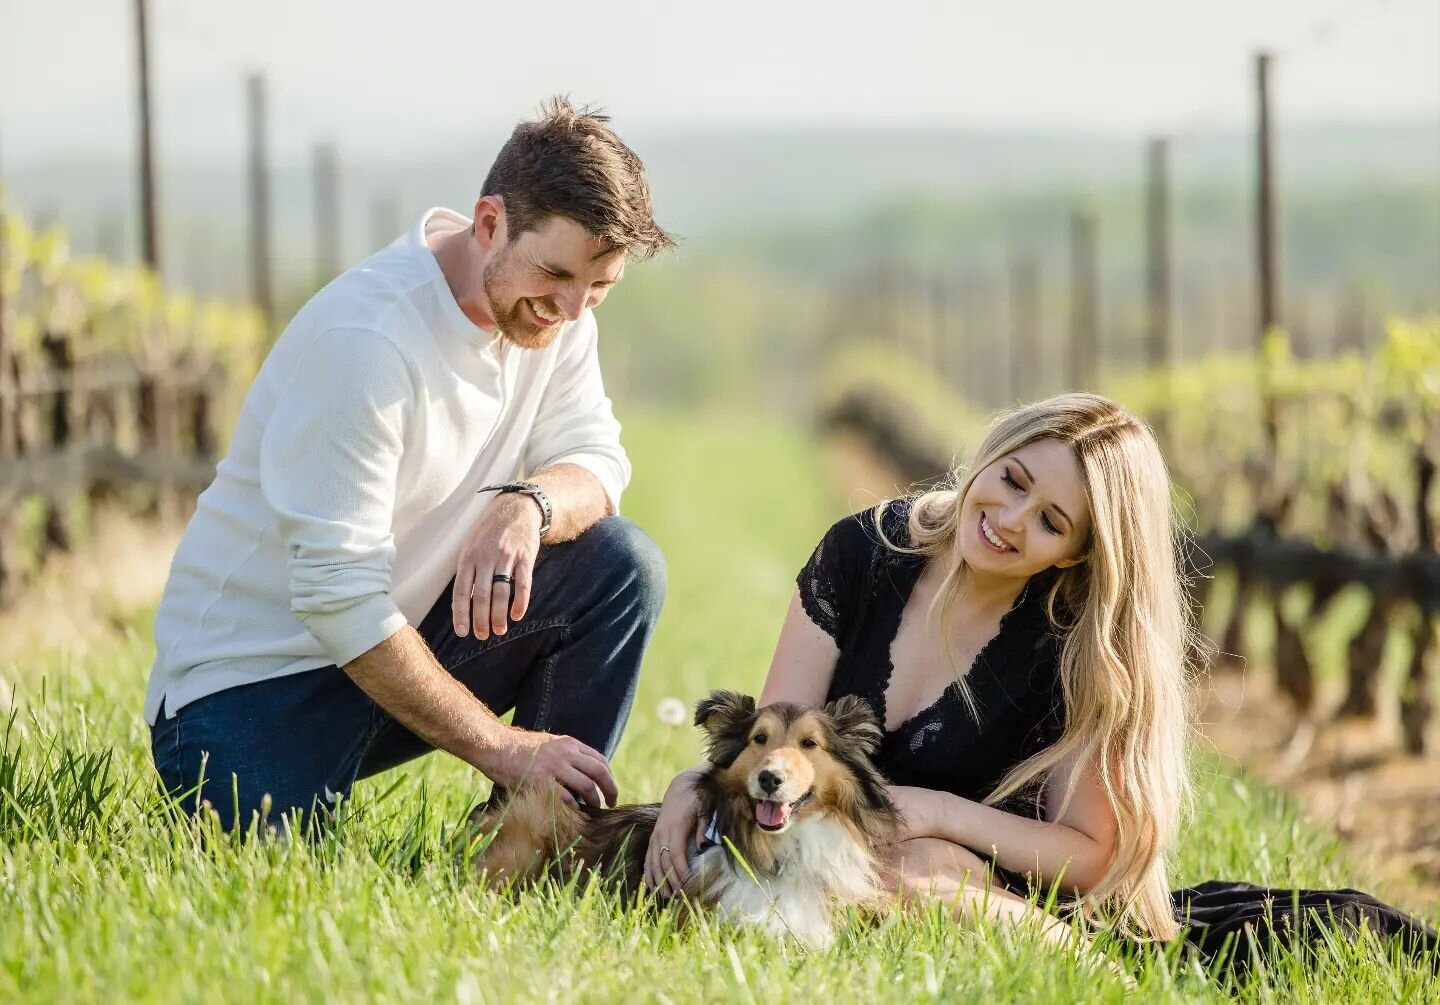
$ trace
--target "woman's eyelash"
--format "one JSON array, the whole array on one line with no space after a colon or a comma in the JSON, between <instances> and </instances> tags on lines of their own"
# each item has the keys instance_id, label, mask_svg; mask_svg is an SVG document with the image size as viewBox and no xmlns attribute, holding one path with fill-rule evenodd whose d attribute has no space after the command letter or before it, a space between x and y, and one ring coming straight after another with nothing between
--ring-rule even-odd
<instances>
[{"instance_id":1,"label":"woman's eyelash","mask_svg":"<svg viewBox=\"0 0 1440 1005\"><path fill-rule=\"evenodd\" d=\"M1042 524L1048 533L1058 536L1062 535L1063 531L1056 526L1047 515L1042 514ZM1002 480L1017 490L1023 491L1023 489L1010 473L1009 468L1003 469Z\"/></svg>"}]
</instances>

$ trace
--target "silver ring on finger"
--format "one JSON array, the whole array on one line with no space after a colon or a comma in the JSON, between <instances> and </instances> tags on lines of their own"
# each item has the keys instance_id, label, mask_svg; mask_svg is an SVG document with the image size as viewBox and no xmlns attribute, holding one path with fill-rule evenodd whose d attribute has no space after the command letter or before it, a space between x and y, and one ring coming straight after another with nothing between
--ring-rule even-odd
<instances>
[{"instance_id":1,"label":"silver ring on finger","mask_svg":"<svg viewBox=\"0 0 1440 1005\"><path fill-rule=\"evenodd\" d=\"M492 576L491 583L502 583L513 587L513 580L511 576L506 574L497 573Z\"/></svg>"}]
</instances>

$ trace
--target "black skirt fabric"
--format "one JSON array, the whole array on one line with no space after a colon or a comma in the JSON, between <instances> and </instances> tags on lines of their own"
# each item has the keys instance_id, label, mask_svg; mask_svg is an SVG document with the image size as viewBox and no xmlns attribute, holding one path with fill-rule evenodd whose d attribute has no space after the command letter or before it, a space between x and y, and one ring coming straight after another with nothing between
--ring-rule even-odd
<instances>
[{"instance_id":1,"label":"black skirt fabric","mask_svg":"<svg viewBox=\"0 0 1440 1005\"><path fill-rule=\"evenodd\" d=\"M1316 945L1331 936L1353 941L1367 929L1384 942L1398 941L1404 952L1418 959L1423 958L1440 974L1440 933L1423 921L1355 889L1317 890L1264 887L1242 882L1213 880L1171 892L1177 919L1182 924L1184 940L1197 950L1205 964L1242 977L1255 960L1268 960L1276 950Z\"/></svg>"}]
</instances>

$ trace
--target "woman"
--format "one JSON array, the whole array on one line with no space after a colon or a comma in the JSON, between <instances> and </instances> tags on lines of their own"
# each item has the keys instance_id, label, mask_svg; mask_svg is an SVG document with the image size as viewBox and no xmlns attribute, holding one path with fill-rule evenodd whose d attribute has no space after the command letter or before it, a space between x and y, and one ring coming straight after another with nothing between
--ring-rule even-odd
<instances>
[{"instance_id":1,"label":"woman","mask_svg":"<svg viewBox=\"0 0 1440 1005\"><path fill-rule=\"evenodd\" d=\"M1111 918L1131 937L1166 939L1177 931L1164 863L1186 794L1187 666L1195 640L1185 599L1168 471L1146 425L1106 398L1074 392L1018 409L997 420L972 461L947 487L846 518L832 527L801 572L760 700L818 704L850 693L866 698L882 718L886 735L879 760L908 828L892 862L897 891L908 897L939 897L958 910L1019 919L1038 915L1025 900L1033 889L1046 889ZM685 874L684 849L697 828L688 771L670 785L646 856L647 883L677 892Z\"/></svg>"}]
</instances>

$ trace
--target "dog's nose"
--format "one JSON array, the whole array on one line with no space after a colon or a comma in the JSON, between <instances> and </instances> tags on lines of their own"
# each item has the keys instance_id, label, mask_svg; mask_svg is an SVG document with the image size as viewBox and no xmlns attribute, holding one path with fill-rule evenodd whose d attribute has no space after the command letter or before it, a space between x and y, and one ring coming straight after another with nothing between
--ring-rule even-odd
<instances>
[{"instance_id":1,"label":"dog's nose","mask_svg":"<svg viewBox=\"0 0 1440 1005\"><path fill-rule=\"evenodd\" d=\"M768 769L761 771L758 775L758 781L762 789L768 794L772 794L779 788L783 781L780 775Z\"/></svg>"}]
</instances>

